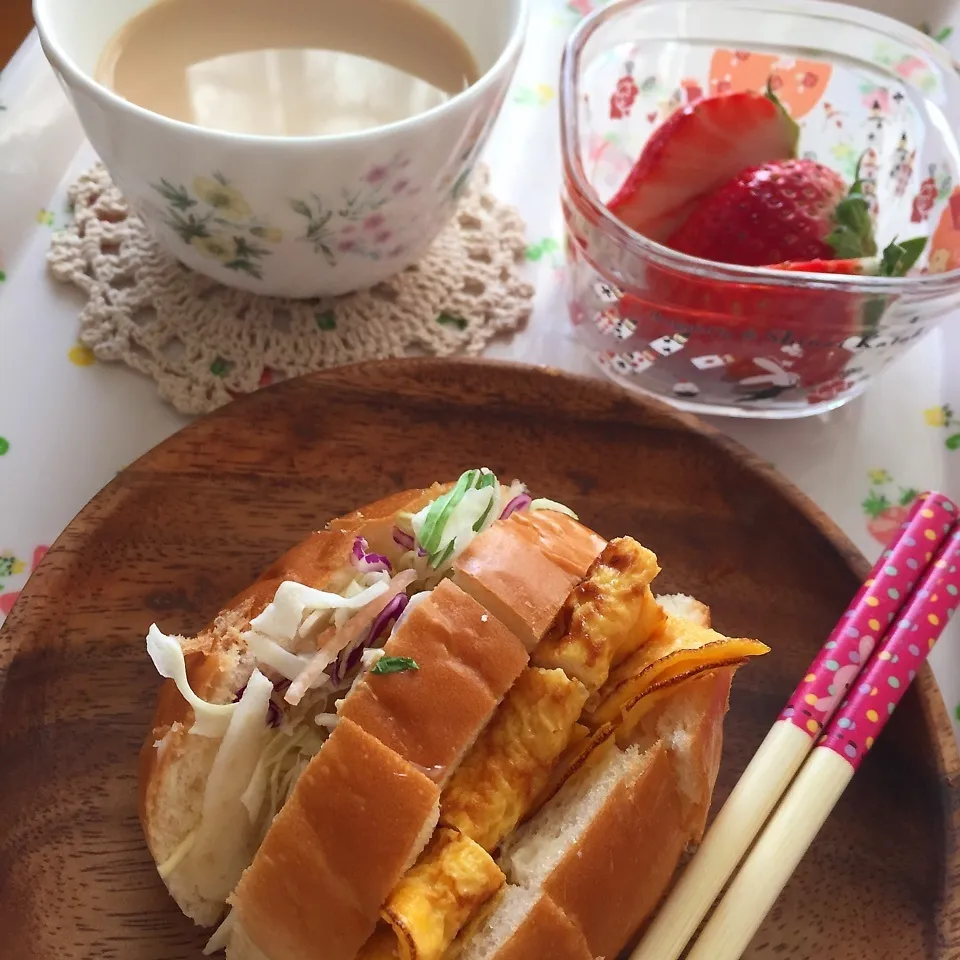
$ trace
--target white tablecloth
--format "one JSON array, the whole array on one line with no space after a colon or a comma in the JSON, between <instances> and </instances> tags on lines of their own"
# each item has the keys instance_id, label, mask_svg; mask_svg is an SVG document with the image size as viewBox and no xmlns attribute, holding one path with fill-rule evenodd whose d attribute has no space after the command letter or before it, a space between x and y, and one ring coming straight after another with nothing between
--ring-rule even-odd
<instances>
[{"instance_id":1,"label":"white tablecloth","mask_svg":"<svg viewBox=\"0 0 960 960\"><path fill-rule=\"evenodd\" d=\"M66 223L65 187L95 159L33 36L0 76L0 483L0 621L43 552L90 497L131 461L186 423L158 399L151 382L124 367L97 362L76 340L78 299L47 277L44 259L51 231ZM935 488L960 498L960 319L954 318L880 378L863 398L826 417L796 422L717 421L718 425L775 465L832 516L870 559L876 557L916 490ZM534 314L525 332L489 350L489 355L552 365L593 375L593 368L573 342L560 288L562 222L558 202L560 171L557 101L558 58L566 35L592 6L591 0L535 0L528 45L512 91L487 152L495 192L521 209L529 228L528 269L537 289ZM933 654L934 668L952 713L960 709L960 635L947 635ZM904 19L941 35L960 12L933 0L911 8L906 0L882 0L873 7L890 14L913 9Z\"/></svg>"}]
</instances>

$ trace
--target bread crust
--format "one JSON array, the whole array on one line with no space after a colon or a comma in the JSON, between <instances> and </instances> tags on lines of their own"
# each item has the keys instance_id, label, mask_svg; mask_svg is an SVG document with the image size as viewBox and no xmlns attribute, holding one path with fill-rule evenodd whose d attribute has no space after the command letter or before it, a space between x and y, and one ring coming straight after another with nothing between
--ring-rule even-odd
<instances>
[{"instance_id":1,"label":"bread crust","mask_svg":"<svg viewBox=\"0 0 960 960\"><path fill-rule=\"evenodd\" d=\"M375 929L383 901L425 845L438 819L439 790L435 783L349 720L342 720L302 774L289 800L276 816L252 865L245 872L231 900L247 938L273 960L300 960L311 955L326 960L350 960Z\"/></svg>"},{"instance_id":2,"label":"bread crust","mask_svg":"<svg viewBox=\"0 0 960 960\"><path fill-rule=\"evenodd\" d=\"M668 743L675 742L671 753L674 769L673 776L679 786L684 810L683 829L693 845L699 843L704 833L722 756L724 723L728 711L732 680L739 666L725 666L698 676L682 684L676 695L668 699L650 720L654 732Z\"/></svg>"},{"instance_id":3,"label":"bread crust","mask_svg":"<svg viewBox=\"0 0 960 960\"><path fill-rule=\"evenodd\" d=\"M346 700L340 712L439 783L445 782L453 767L472 744L527 663L527 653L518 639L473 599L448 580L442 582L413 611L385 645L385 656L413 658L419 669L386 675L367 674Z\"/></svg>"},{"instance_id":4,"label":"bread crust","mask_svg":"<svg viewBox=\"0 0 960 960\"><path fill-rule=\"evenodd\" d=\"M583 834L579 842L569 849L543 884L543 889L581 931L593 956L616 957L634 931L657 904L674 871L687 844L681 807L668 751L661 741L647 751L645 766L632 782L620 783Z\"/></svg>"},{"instance_id":5,"label":"bread crust","mask_svg":"<svg viewBox=\"0 0 960 960\"><path fill-rule=\"evenodd\" d=\"M454 565L454 581L504 623L532 651L552 624L573 588L583 577L605 545L602 538L572 518L554 511L539 510L531 513L515 513L506 520L495 524L474 539L460 555Z\"/></svg>"}]
</instances>

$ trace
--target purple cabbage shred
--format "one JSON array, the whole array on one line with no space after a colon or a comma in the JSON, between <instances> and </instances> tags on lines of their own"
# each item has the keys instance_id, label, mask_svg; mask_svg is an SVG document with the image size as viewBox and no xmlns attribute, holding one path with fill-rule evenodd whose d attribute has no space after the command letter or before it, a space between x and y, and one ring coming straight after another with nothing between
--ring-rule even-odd
<instances>
[{"instance_id":1,"label":"purple cabbage shred","mask_svg":"<svg viewBox=\"0 0 960 960\"><path fill-rule=\"evenodd\" d=\"M392 568L388 557L378 553L368 552L368 545L364 537L357 537L354 542L352 550L356 565L364 572L392 572Z\"/></svg>"},{"instance_id":2,"label":"purple cabbage shred","mask_svg":"<svg viewBox=\"0 0 960 960\"><path fill-rule=\"evenodd\" d=\"M271 698L268 703L267 720L267 725L272 728L279 727L282 721L283 715L282 711L278 704Z\"/></svg>"},{"instance_id":3,"label":"purple cabbage shred","mask_svg":"<svg viewBox=\"0 0 960 960\"><path fill-rule=\"evenodd\" d=\"M395 543L407 550L413 550L415 547L415 540L412 534L410 534L395 526L392 533L392 538Z\"/></svg>"},{"instance_id":4,"label":"purple cabbage shred","mask_svg":"<svg viewBox=\"0 0 960 960\"><path fill-rule=\"evenodd\" d=\"M374 620L363 641L348 651L343 652L333 666L331 678L334 685L339 685L348 674L359 665L364 650L370 648L381 635L390 623L396 621L404 611L409 600L405 593L400 593L389 602L380 612Z\"/></svg>"},{"instance_id":5,"label":"purple cabbage shred","mask_svg":"<svg viewBox=\"0 0 960 960\"><path fill-rule=\"evenodd\" d=\"M521 493L510 500L505 507L500 515L500 519L505 519L514 513L526 509L533 500L527 493Z\"/></svg>"}]
</instances>

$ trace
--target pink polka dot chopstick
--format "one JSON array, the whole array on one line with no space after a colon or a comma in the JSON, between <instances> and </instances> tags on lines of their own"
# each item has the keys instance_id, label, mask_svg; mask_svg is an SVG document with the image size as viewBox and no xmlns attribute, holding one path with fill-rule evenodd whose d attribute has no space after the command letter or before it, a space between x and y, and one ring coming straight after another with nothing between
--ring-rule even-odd
<instances>
[{"instance_id":1,"label":"pink polka dot chopstick","mask_svg":"<svg viewBox=\"0 0 960 960\"><path fill-rule=\"evenodd\" d=\"M916 502L893 545L885 551L815 659L716 818L699 849L654 920L630 960L677 960L736 870L734 878L685 960L738 960L861 763L960 602L960 526L957 505L940 493L930 493Z\"/></svg>"}]
</instances>

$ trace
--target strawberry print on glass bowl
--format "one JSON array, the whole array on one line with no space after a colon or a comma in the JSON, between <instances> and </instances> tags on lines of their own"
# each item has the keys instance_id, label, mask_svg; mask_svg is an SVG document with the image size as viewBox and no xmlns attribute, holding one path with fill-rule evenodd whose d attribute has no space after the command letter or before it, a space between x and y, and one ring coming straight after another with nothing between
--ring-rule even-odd
<instances>
[{"instance_id":1,"label":"strawberry print on glass bowl","mask_svg":"<svg viewBox=\"0 0 960 960\"><path fill-rule=\"evenodd\" d=\"M960 80L944 50L932 38L887 17L851 7L797 0L788 6L747 0L637 0L601 9L581 24L565 50L561 90L564 166L563 205L567 234L566 294L577 337L601 370L624 386L699 412L748 417L787 418L816 414L843 405L864 390L874 376L901 355L960 306L960 191L955 130L960 129ZM648 140L677 109L717 93L759 93L770 87L799 128L796 157L828 167L851 186L857 172L880 252L894 241L923 237L926 248L906 277L871 276L850 272L793 272L722 264L669 250L656 229L673 225L663 218L642 236L609 212ZM676 188L677 164L658 172L658 193ZM707 147L702 163L711 168L724 160ZM736 144L736 130L725 120L725 139ZM697 178L696 163L678 175ZM769 37L790 38L777 50ZM776 150L777 133L767 147Z\"/></svg>"}]
</instances>

